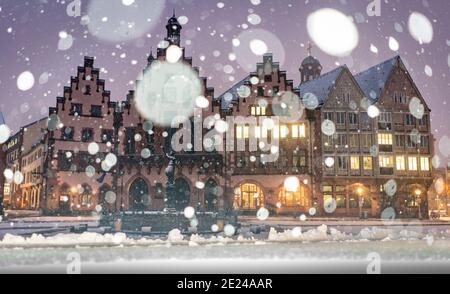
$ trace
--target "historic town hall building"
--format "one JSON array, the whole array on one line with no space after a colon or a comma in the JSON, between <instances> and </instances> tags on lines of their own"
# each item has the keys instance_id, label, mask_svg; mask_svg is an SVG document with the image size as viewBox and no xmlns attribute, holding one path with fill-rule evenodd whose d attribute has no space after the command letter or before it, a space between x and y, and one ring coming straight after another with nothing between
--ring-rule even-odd
<instances>
[{"instance_id":1,"label":"historic town hall building","mask_svg":"<svg viewBox=\"0 0 450 294\"><path fill-rule=\"evenodd\" d=\"M175 200L166 199L166 168L169 162L172 136L176 130L159 126L144 119L136 107L136 91L130 91L124 102L114 102L92 58L86 57L82 66L50 110L45 131L26 138L32 141L24 148L16 148L25 136L13 136L6 152L6 164L29 175L30 181L8 181L8 208L40 210L48 214L87 214L98 212L125 210L162 210L169 206L181 210L190 205L200 211L237 210L252 214L262 207L268 208L272 214L319 216L379 216L388 208L394 208L397 217L427 217L427 194L432 183L431 158L433 154L433 139L430 128L430 111L399 56L355 75L344 65L324 74L320 62L309 54L300 65L301 85L295 85L271 54L265 54L255 66L255 70L226 92L216 97L213 88L208 87L206 78L199 77L203 100L201 110L202 118L212 118L212 125L199 128L204 137L218 123L235 117L233 126L228 123L226 133L214 137L215 150L189 150L176 153ZM168 20L166 46L159 48L155 56L151 52L147 66L166 60L168 46L180 46L181 27L175 16ZM181 47L183 62L199 72ZM421 114L411 109L411 104L422 108ZM230 135L235 139L231 145L226 137Z\"/></svg>"}]
</instances>

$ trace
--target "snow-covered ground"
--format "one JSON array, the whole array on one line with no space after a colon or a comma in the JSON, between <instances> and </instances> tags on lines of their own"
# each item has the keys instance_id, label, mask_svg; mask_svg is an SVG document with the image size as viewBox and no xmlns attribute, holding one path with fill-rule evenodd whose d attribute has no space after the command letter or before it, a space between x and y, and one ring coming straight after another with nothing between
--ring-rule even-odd
<instances>
[{"instance_id":1,"label":"snow-covered ground","mask_svg":"<svg viewBox=\"0 0 450 294\"><path fill-rule=\"evenodd\" d=\"M409 230L404 229L376 227L363 229L357 234L343 233L335 229L323 225L311 230L303 231L299 228L278 232L273 228L268 232L254 235L248 230L232 238L220 235L216 236L182 236L178 230L172 231L167 238L131 238L122 233L101 235L96 233L70 234L61 234L49 237L34 235L30 238L8 235L0 242L0 272L41 272L64 273L68 272L97 273L258 273L346 272L365 273L369 271L380 272L445 272L450 273L450 230L443 230L432 233L426 232L419 227Z\"/></svg>"}]
</instances>

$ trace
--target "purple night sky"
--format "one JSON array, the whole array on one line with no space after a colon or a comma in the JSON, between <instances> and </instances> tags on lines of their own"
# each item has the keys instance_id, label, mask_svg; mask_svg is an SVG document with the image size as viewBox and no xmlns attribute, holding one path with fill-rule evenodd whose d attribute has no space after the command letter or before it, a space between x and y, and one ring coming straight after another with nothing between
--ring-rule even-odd
<instances>
[{"instance_id":1,"label":"purple night sky","mask_svg":"<svg viewBox=\"0 0 450 294\"><path fill-rule=\"evenodd\" d=\"M189 21L184 25L182 43L186 48L187 55L193 57L193 63L201 68L201 74L210 78L209 85L215 87L215 96L219 95L235 82L246 76L247 70L242 69L237 61L229 61L229 55L233 50L232 40L244 32L256 29L271 33L280 40L281 48L273 49L269 43L269 51L274 51L275 62L281 58L277 53L284 50L285 58L282 68L288 72L288 77L298 83L300 78L298 69L307 52L306 47L310 40L306 28L307 16L318 9L328 7L337 9L355 19L359 33L359 44L350 57L338 58L328 55L315 46L312 53L321 61L325 73L335 68L337 63L346 64L352 72L356 73L396 55L400 54L432 111L432 128L438 142L445 136L450 136L448 121L450 106L448 102L450 59L450 0L381 0L381 16L368 17L366 7L373 0L262 0L258 6L247 0L144 0L148 4L154 2L165 2L161 16L152 19L153 27L144 33L141 37L127 42L102 40L90 33L87 26L80 23L81 17L70 17L66 12L66 7L73 0L0 0L0 109L4 114L6 122L14 132L24 125L47 115L49 106L54 106L64 87L68 85L69 77L76 74L76 67L82 65L84 55L96 57L96 67L104 68L101 78L106 79L106 88L111 91L113 100L123 99L141 70L146 66L146 60L151 47L156 48L160 40L165 37L165 23L175 7L177 16L186 16ZM408 16L415 11L422 13L431 21L434 31L433 41L429 44L420 45L408 32ZM16 79L23 71L30 71L37 81L32 89L24 92L18 89ZM62 30L73 36L74 42L70 49L63 51L58 49L59 34ZM398 40L400 47L398 52L392 51L387 44L390 36ZM248 22L247 17L253 13L261 16L261 23L254 25ZM82 0L81 16L85 15L90 1ZM44 72L50 75L47 82L40 84L38 79ZM433 70L431 77L424 72L427 65ZM378 48L378 54L371 52L371 43ZM155 10L149 9L148 14L155 14ZM146 14L145 10L141 9L140 14ZM238 61L244 56L237 56ZM249 25L247 30L243 24Z\"/></svg>"}]
</instances>

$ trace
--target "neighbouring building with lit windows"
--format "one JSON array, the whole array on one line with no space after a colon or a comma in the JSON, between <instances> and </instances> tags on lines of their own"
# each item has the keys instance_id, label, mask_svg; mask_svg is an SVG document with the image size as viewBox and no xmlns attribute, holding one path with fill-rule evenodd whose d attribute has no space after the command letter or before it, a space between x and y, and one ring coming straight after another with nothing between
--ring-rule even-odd
<instances>
[{"instance_id":1,"label":"neighbouring building with lit windows","mask_svg":"<svg viewBox=\"0 0 450 294\"><path fill-rule=\"evenodd\" d=\"M3 201L5 208L17 210L33 210L37 211L45 207L45 203L43 203L45 182L44 178L44 165L47 146L46 137L47 119L45 118L20 128L19 132L13 136L4 145L6 156L6 162L4 176L5 180L3 188L4 197Z\"/></svg>"},{"instance_id":2,"label":"neighbouring building with lit windows","mask_svg":"<svg viewBox=\"0 0 450 294\"><path fill-rule=\"evenodd\" d=\"M386 207L394 207L398 217L427 217L427 194L432 183L431 159L433 155L433 140L430 127L430 111L400 57L398 56L353 76L346 66L342 66L328 73L303 80L300 86L300 93L303 98L309 92L318 97L319 107L312 112L311 118L314 137L314 150L312 156L316 159L312 176L316 179L314 203L320 208L324 207L330 209L332 213L324 213L330 215L357 216L365 213L370 216L379 216ZM325 120L333 121L335 130L332 134L325 134L321 129ZM320 62L311 62L311 67L321 69ZM385 192L386 185L395 190L393 194ZM415 111L414 107L422 108ZM412 112L417 113L414 117Z\"/></svg>"},{"instance_id":3,"label":"neighbouring building with lit windows","mask_svg":"<svg viewBox=\"0 0 450 294\"><path fill-rule=\"evenodd\" d=\"M224 156L225 160L226 174L229 178L228 184L233 195L233 208L246 212L253 212L264 206L270 210L282 214L288 213L292 214L307 213L308 209L312 207L311 186L311 171L312 161L310 150L311 145L310 126L306 116L306 112L301 109L294 109L290 112L288 105L299 106L298 93L294 86L293 81L288 79L286 72L281 70L279 64L274 61L272 54L265 54L262 63L258 63L254 72L220 96L222 116L245 117L263 117L268 119L258 120L258 125L242 124L233 126L237 140L244 139L248 148L253 138L257 139L256 144L259 150L251 152L249 148L240 152L236 146ZM286 188L285 180L290 177L298 177L298 183ZM276 148L263 148L269 143L267 138L278 141ZM272 161L263 159L271 153L276 154L276 160ZM271 119L275 116L280 118L278 122Z\"/></svg>"},{"instance_id":4,"label":"neighbouring building with lit windows","mask_svg":"<svg viewBox=\"0 0 450 294\"><path fill-rule=\"evenodd\" d=\"M217 98L192 61L180 47L181 27L175 15L167 22L167 36L155 55L150 52L147 69L166 60L168 48L175 46L181 60L194 70L201 85L201 116L213 122L199 127L201 134L193 132L194 140L224 127L219 121L233 120L222 133L209 138L209 145L222 146L215 151L207 150L207 139L203 140L204 151L192 150L176 152L175 198L170 206L180 211L190 205L200 211L238 210L253 215L262 207L268 208L272 215L341 216L357 217L363 215L379 217L386 208L395 208L396 217L428 217L427 197L433 181L430 161L433 155L433 137L430 130L430 111L399 56L398 56L354 76L345 65L323 74L320 62L309 54L300 65L300 85L296 86L276 61L276 57L266 53L250 74ZM86 57L84 62L49 112L43 137L36 136L26 142L22 130L6 143L6 164L12 172L21 171L25 180L18 185L12 180L5 184L4 204L17 209L33 209L40 207L48 214L90 214L95 212L134 211L160 211L167 207L165 170L169 163L172 135L178 130L159 126L143 118L136 107L136 91L130 91L126 98L114 101L92 58ZM189 121L195 130L195 114Z\"/></svg>"}]
</instances>

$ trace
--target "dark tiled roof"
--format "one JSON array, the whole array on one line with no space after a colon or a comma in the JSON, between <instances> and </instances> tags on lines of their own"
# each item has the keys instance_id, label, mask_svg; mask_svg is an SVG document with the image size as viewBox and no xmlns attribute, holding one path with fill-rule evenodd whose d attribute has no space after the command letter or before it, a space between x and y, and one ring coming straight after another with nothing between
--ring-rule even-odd
<instances>
[{"instance_id":1,"label":"dark tiled roof","mask_svg":"<svg viewBox=\"0 0 450 294\"><path fill-rule=\"evenodd\" d=\"M398 60L399 56L390 59L377 65L372 67L367 70L355 75L356 80L363 91L366 97L373 101L377 101L379 99L382 92L387 82L392 71Z\"/></svg>"},{"instance_id":2,"label":"dark tiled roof","mask_svg":"<svg viewBox=\"0 0 450 294\"><path fill-rule=\"evenodd\" d=\"M313 80L304 83L299 86L300 96L303 97L307 93L311 93L315 95L318 99L321 106L325 102L332 88L335 84L337 79L340 75L342 71L347 67L345 65L337 68Z\"/></svg>"}]
</instances>

